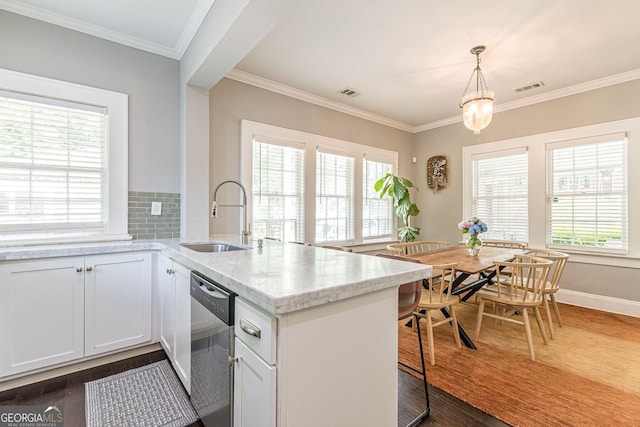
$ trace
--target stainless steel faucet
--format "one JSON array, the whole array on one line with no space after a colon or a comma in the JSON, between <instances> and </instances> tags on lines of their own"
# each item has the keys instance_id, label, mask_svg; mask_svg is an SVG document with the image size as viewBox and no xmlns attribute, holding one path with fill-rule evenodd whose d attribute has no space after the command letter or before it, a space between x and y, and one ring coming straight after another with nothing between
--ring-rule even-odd
<instances>
[{"instance_id":1,"label":"stainless steel faucet","mask_svg":"<svg viewBox=\"0 0 640 427\"><path fill-rule=\"evenodd\" d=\"M247 220L247 199L246 192L244 186L240 182L233 180L227 180L220 183L215 189L213 194L212 207L212 217L215 218L217 217L217 207L239 207L243 209L243 221L242 240L245 245L249 243L249 237L251 233L250 225ZM233 183L237 185L241 188L243 195L243 205L225 204L217 204L216 200L218 191L220 187L227 183Z\"/></svg>"}]
</instances>

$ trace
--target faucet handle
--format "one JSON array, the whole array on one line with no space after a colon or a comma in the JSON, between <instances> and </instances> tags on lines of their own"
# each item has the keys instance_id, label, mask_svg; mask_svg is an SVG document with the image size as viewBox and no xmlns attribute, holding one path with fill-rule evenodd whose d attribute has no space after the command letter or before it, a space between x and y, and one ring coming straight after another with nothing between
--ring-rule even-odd
<instances>
[{"instance_id":1,"label":"faucet handle","mask_svg":"<svg viewBox=\"0 0 640 427\"><path fill-rule=\"evenodd\" d=\"M217 218L217 202L214 200L212 203L212 209L211 214L212 218Z\"/></svg>"}]
</instances>

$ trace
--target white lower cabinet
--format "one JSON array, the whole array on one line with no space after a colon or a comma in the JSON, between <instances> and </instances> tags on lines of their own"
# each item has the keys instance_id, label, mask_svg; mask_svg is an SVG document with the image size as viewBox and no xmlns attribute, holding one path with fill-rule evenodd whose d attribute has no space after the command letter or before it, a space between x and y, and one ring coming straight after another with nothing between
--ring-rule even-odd
<instances>
[{"instance_id":1,"label":"white lower cabinet","mask_svg":"<svg viewBox=\"0 0 640 427\"><path fill-rule=\"evenodd\" d=\"M17 374L89 356L151 341L151 255L147 253L128 253L96 256L59 258L43 260L9 262L0 264L0 377Z\"/></svg>"},{"instance_id":2,"label":"white lower cabinet","mask_svg":"<svg viewBox=\"0 0 640 427\"><path fill-rule=\"evenodd\" d=\"M268 364L236 337L235 342L235 349L236 361L234 375L234 427L249 427L253 426L276 427L276 367Z\"/></svg>"},{"instance_id":3,"label":"white lower cabinet","mask_svg":"<svg viewBox=\"0 0 640 427\"><path fill-rule=\"evenodd\" d=\"M147 253L133 253L86 257L85 264L85 356L90 356L151 341L151 308L152 304L151 255Z\"/></svg>"},{"instance_id":4,"label":"white lower cabinet","mask_svg":"<svg viewBox=\"0 0 640 427\"><path fill-rule=\"evenodd\" d=\"M160 341L185 389L190 393L191 337L191 309L190 286L190 270L175 262L163 255L158 254L158 269L157 273L160 302Z\"/></svg>"},{"instance_id":5,"label":"white lower cabinet","mask_svg":"<svg viewBox=\"0 0 640 427\"><path fill-rule=\"evenodd\" d=\"M19 373L81 358L84 352L84 258L66 258L52 260L14 263L0 265L0 377Z\"/></svg>"}]
</instances>

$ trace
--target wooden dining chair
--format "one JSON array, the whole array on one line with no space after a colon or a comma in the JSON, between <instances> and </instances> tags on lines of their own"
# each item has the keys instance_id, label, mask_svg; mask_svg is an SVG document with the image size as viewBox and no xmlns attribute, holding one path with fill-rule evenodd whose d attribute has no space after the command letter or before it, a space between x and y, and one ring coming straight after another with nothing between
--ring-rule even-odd
<instances>
[{"instance_id":1,"label":"wooden dining chair","mask_svg":"<svg viewBox=\"0 0 640 427\"><path fill-rule=\"evenodd\" d=\"M553 265L550 269L547 286L545 288L543 294L543 305L551 339L555 339L555 334L553 328L552 318L549 303L552 305L559 327L563 327L559 309L555 296L560 288L560 281L569 255L561 252L544 249L533 248L528 254L534 256L546 259L553 261Z\"/></svg>"},{"instance_id":2,"label":"wooden dining chair","mask_svg":"<svg viewBox=\"0 0 640 427\"><path fill-rule=\"evenodd\" d=\"M448 324L452 327L454 339L457 347L461 349L461 343L458 324L454 306L460 303L458 296L451 295L451 286L450 279L456 277L456 267L457 263L447 263L449 264L432 265L433 270L432 275L427 281L429 287L423 290L417 309L418 316L426 320L427 328L427 334L429 347L430 363L435 366L434 328L441 325ZM450 315L449 317L442 315L441 309L447 309Z\"/></svg>"},{"instance_id":3,"label":"wooden dining chair","mask_svg":"<svg viewBox=\"0 0 640 427\"><path fill-rule=\"evenodd\" d=\"M353 252L352 248L339 246L323 245L322 248L336 250L347 252Z\"/></svg>"},{"instance_id":4,"label":"wooden dining chair","mask_svg":"<svg viewBox=\"0 0 640 427\"><path fill-rule=\"evenodd\" d=\"M422 280L416 281L400 285L398 289L398 321L413 317L414 324L416 324L421 365L421 370L415 367L400 361L398 363L408 369L421 375L423 382L425 396L426 408L406 426L408 427L417 425L429 415L430 409L429 397L423 347L418 315L416 308L420 301L423 288ZM375 256L409 262L420 263L420 261L409 259L387 254L375 254Z\"/></svg>"},{"instance_id":5,"label":"wooden dining chair","mask_svg":"<svg viewBox=\"0 0 640 427\"><path fill-rule=\"evenodd\" d=\"M396 256L411 255L447 247L449 244L449 242L441 241L416 241L410 242L398 243L387 245L387 251L389 255L398 255Z\"/></svg>"},{"instance_id":6,"label":"wooden dining chair","mask_svg":"<svg viewBox=\"0 0 640 427\"><path fill-rule=\"evenodd\" d=\"M496 247L508 248L519 249L526 249L527 243L520 242L516 241L498 240L490 240L482 239L483 246Z\"/></svg>"},{"instance_id":7,"label":"wooden dining chair","mask_svg":"<svg viewBox=\"0 0 640 427\"><path fill-rule=\"evenodd\" d=\"M494 262L494 267L496 271L496 284L488 288L483 288L476 293L479 303L475 333L476 340L479 336L483 318L488 317L525 326L524 327L531 362L535 360L534 348L529 316L529 310L533 311L537 323L545 345L548 343L539 309L543 302L544 291L547 284L548 275L553 262L543 258L526 255L516 255L514 261ZM494 303L501 311L494 308L494 312L485 312L485 306L487 302ZM501 271L506 268L510 269L510 274L506 274Z\"/></svg>"}]
</instances>

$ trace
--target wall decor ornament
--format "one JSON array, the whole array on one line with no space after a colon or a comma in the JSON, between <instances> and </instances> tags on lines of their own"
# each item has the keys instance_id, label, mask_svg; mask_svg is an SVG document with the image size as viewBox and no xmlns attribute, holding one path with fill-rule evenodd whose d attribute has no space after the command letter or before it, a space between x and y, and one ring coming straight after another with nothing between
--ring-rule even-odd
<instances>
[{"instance_id":1,"label":"wall decor ornament","mask_svg":"<svg viewBox=\"0 0 640 427\"><path fill-rule=\"evenodd\" d=\"M427 160L427 181L428 187L432 189L436 192L448 186L448 163L445 156L433 156Z\"/></svg>"}]
</instances>

